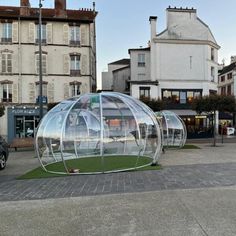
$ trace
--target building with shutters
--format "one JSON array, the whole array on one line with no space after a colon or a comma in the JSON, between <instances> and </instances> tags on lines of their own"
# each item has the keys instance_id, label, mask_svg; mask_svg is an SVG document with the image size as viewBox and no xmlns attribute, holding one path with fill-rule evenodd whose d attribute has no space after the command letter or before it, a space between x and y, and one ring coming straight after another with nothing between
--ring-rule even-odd
<instances>
[{"instance_id":1,"label":"building with shutters","mask_svg":"<svg viewBox=\"0 0 236 236\"><path fill-rule=\"evenodd\" d=\"M29 0L20 0L20 7L6 6L0 6L0 98L2 103L6 108L4 116L0 118L0 134L7 138L9 142L15 137L33 136L39 120L39 109L38 105L39 91L39 8L31 8ZM93 9L88 9L82 8L78 10L70 10L66 8L66 0L55 0L55 7L50 9L42 8L42 29L41 27L42 50L43 95L44 109L47 110L47 104L57 102L70 97L89 92L96 91L96 51L95 20L97 13L93 4Z\"/></svg>"}]
</instances>

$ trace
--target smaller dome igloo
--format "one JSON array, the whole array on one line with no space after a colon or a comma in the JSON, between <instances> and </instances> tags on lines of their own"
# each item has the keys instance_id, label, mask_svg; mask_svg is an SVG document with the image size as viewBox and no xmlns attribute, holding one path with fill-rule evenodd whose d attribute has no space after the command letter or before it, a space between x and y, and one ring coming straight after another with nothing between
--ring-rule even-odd
<instances>
[{"instance_id":1,"label":"smaller dome igloo","mask_svg":"<svg viewBox=\"0 0 236 236\"><path fill-rule=\"evenodd\" d=\"M137 168L156 163L161 151L161 131L154 112L141 102L129 96L123 94L110 92L103 92L98 94L87 94L63 101L47 113L40 123L36 136L36 148L38 157L41 164L45 171L64 174L73 173L99 173L120 171Z\"/></svg>"},{"instance_id":2,"label":"smaller dome igloo","mask_svg":"<svg viewBox=\"0 0 236 236\"><path fill-rule=\"evenodd\" d=\"M178 115L173 112L166 110L162 110L164 111L157 112L155 113L160 124L161 129L162 133L162 145L167 148L180 148L184 146L186 141L187 135L186 127L183 121Z\"/></svg>"}]
</instances>

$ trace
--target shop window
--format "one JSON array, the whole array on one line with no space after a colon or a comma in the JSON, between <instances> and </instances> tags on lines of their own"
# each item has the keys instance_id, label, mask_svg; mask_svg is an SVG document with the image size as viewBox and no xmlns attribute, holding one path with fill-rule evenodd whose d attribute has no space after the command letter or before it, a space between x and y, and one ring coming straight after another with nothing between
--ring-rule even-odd
<instances>
[{"instance_id":1,"label":"shop window","mask_svg":"<svg viewBox=\"0 0 236 236\"><path fill-rule=\"evenodd\" d=\"M2 35L1 42L12 42L12 23L3 23L2 26Z\"/></svg>"},{"instance_id":2,"label":"shop window","mask_svg":"<svg viewBox=\"0 0 236 236\"><path fill-rule=\"evenodd\" d=\"M145 54L138 54L138 67L145 67Z\"/></svg>"}]
</instances>

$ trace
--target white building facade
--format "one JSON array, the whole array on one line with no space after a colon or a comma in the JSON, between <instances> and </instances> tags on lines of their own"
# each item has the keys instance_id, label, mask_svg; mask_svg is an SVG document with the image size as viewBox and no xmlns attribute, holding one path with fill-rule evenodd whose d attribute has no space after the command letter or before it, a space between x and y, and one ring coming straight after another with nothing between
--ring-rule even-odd
<instances>
[{"instance_id":1,"label":"white building facade","mask_svg":"<svg viewBox=\"0 0 236 236\"><path fill-rule=\"evenodd\" d=\"M132 64L133 58L131 53L131 95L139 99L141 95L147 95L151 98L160 98L168 103L167 108L174 110L177 114L181 115L190 131L199 132L204 128L209 127L209 119L204 116L197 116L195 112L191 110L191 102L194 97L208 95L212 93L217 93L218 73L218 54L219 46L209 28L205 23L198 18L196 9L192 9L172 8L170 7L166 9L167 17L167 28L158 35L156 31L157 23L157 17L153 16L150 17L151 38L150 41L150 55L145 55L145 67L150 68L150 76L147 72L142 78L145 78L145 83L137 76L132 76L139 73L138 63L135 65ZM138 54L142 52L137 49Z\"/></svg>"},{"instance_id":2,"label":"white building facade","mask_svg":"<svg viewBox=\"0 0 236 236\"><path fill-rule=\"evenodd\" d=\"M1 135L5 136L9 142L15 137L24 137L28 136L27 130L29 129L34 131L39 121L39 110L38 106L39 92L39 20L38 9L30 7L30 0L20 0L20 7L10 7L0 6L0 36L1 40L0 47L0 96L2 104L6 107L5 115L0 118L0 123ZM66 0L55 0L55 9L49 9L42 8L42 26L41 30L42 46L43 98L45 113L47 109L47 103L55 103L67 98L88 92L96 91L96 59L95 20L97 13L94 8L90 9L70 10L66 9Z\"/></svg>"}]
</instances>

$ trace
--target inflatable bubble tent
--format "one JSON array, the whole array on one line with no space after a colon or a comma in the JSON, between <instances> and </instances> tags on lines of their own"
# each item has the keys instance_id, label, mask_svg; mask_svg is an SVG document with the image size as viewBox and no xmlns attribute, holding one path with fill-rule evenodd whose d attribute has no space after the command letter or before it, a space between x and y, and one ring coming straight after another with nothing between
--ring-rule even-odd
<instances>
[{"instance_id":1,"label":"inflatable bubble tent","mask_svg":"<svg viewBox=\"0 0 236 236\"><path fill-rule=\"evenodd\" d=\"M62 174L83 174L115 172L134 169L144 167L157 162L161 152L161 130L155 114L152 110L143 103L130 96L119 93L111 92L94 93L86 94L63 101L49 111L43 118L37 130L35 141L36 150L38 158L44 170L48 172Z\"/></svg>"},{"instance_id":2,"label":"inflatable bubble tent","mask_svg":"<svg viewBox=\"0 0 236 236\"><path fill-rule=\"evenodd\" d=\"M159 112L155 112L161 128L162 138L162 145L167 148L180 148L184 146L186 142L187 134L187 132L185 124L181 118L175 113L171 111L165 110Z\"/></svg>"}]
</instances>

